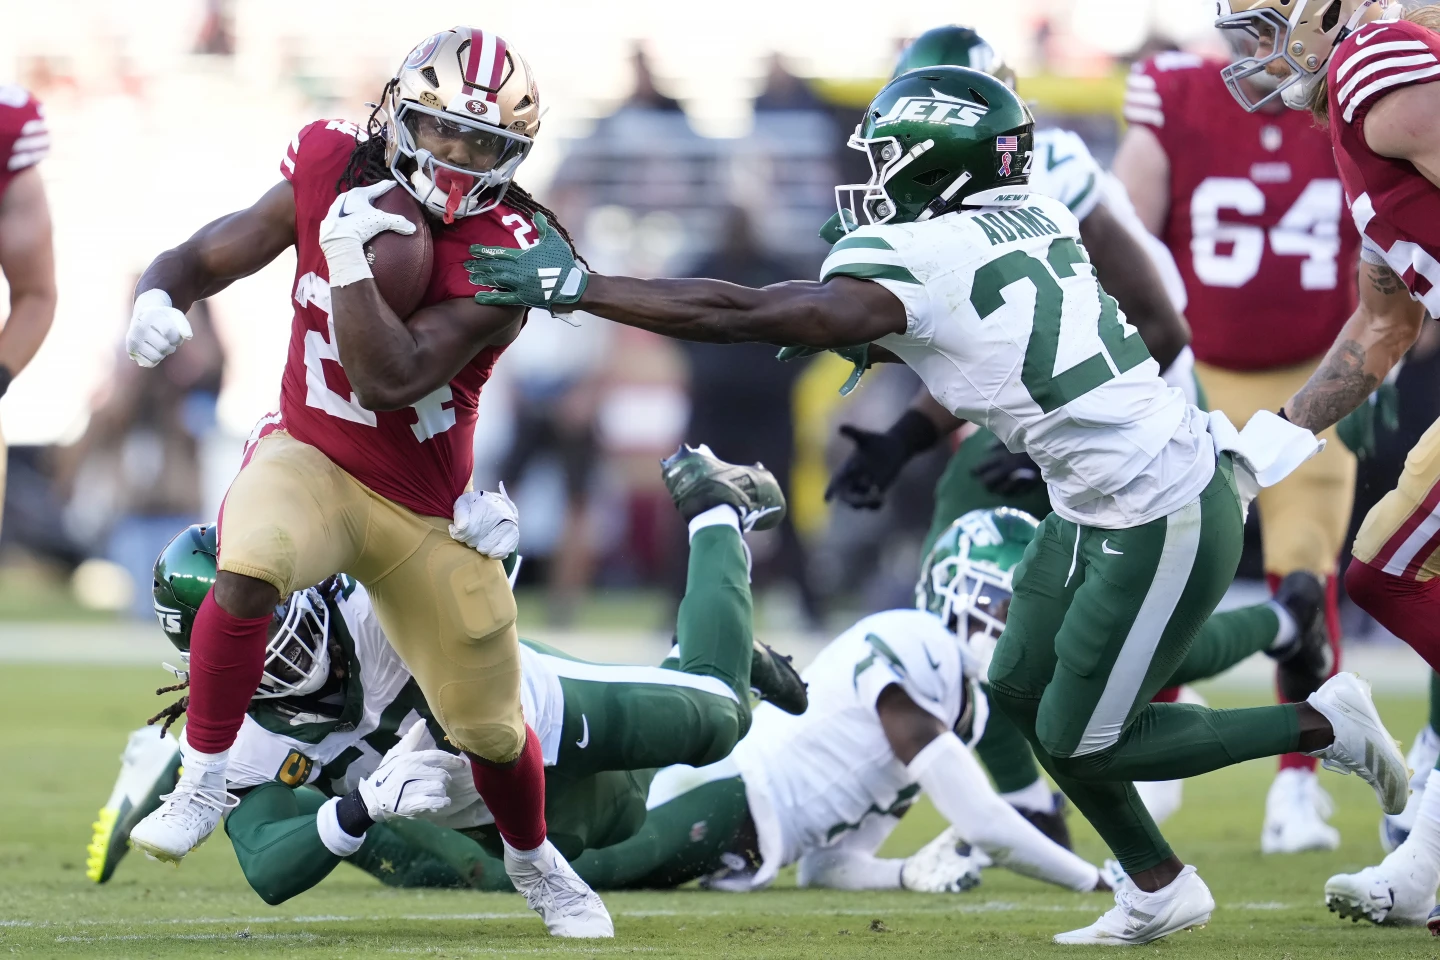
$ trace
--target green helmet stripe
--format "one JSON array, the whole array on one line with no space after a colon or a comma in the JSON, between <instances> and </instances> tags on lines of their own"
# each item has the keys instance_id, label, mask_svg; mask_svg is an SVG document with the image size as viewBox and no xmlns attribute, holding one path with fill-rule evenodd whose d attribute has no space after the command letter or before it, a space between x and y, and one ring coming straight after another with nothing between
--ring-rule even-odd
<instances>
[{"instance_id":1,"label":"green helmet stripe","mask_svg":"<svg viewBox=\"0 0 1440 960\"><path fill-rule=\"evenodd\" d=\"M1066 205L1072 212L1080 207L1086 199L1093 191L1096 185L1096 176L1092 173L1089 177L1083 189Z\"/></svg>"},{"instance_id":2,"label":"green helmet stripe","mask_svg":"<svg viewBox=\"0 0 1440 960\"><path fill-rule=\"evenodd\" d=\"M893 251L893 246L883 238L872 236L851 236L838 241L832 248L831 254L837 251L852 249L873 249Z\"/></svg>"},{"instance_id":3,"label":"green helmet stripe","mask_svg":"<svg viewBox=\"0 0 1440 960\"><path fill-rule=\"evenodd\" d=\"M873 263L841 263L827 269L822 276L823 281L835 276L847 276L863 280L885 280L920 285L920 282L905 266Z\"/></svg>"}]
</instances>

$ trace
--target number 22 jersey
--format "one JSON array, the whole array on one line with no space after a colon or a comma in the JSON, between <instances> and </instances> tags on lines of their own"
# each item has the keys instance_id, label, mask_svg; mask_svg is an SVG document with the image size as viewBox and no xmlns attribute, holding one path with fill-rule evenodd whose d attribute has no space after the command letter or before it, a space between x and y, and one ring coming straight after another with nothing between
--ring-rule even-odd
<instances>
[{"instance_id":1,"label":"number 22 jersey","mask_svg":"<svg viewBox=\"0 0 1440 960\"><path fill-rule=\"evenodd\" d=\"M338 192L337 184L362 133L351 122L318 120L308 125L294 138L280 168L294 190L297 265L293 290L294 318L281 391L281 422L262 426L261 435L277 426L316 448L374 492L424 516L449 517L473 473L473 437L480 393L504 347L488 347L480 351L455 377L412 405L396 411L370 411L358 403L341 363L331 305L327 262L317 239L320 225ZM430 221L434 245L433 271L421 307L472 296L480 289L470 283L464 264L473 243L516 248L533 242L534 229L528 218L503 204L489 212L459 219L451 226Z\"/></svg>"},{"instance_id":2,"label":"number 22 jersey","mask_svg":"<svg viewBox=\"0 0 1440 960\"><path fill-rule=\"evenodd\" d=\"M880 283L905 305L907 330L875 341L911 366L937 401L956 416L989 428L1012 451L1026 450L1039 466L1056 512L1069 521L1120 530L1166 516L1198 495L1213 475L1215 457L1206 416L1186 403L1180 392L1167 386L1137 332L1101 288L1079 238L1079 223L1063 203L1032 192L1016 207L967 208L925 222L863 226L836 243L822 267L821 280L846 275Z\"/></svg>"}]
</instances>

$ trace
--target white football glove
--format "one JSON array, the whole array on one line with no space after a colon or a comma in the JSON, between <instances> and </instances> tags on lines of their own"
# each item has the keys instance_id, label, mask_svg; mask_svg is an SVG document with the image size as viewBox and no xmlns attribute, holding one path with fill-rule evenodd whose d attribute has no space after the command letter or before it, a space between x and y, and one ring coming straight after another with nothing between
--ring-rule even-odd
<instances>
[{"instance_id":1,"label":"white football glove","mask_svg":"<svg viewBox=\"0 0 1440 960\"><path fill-rule=\"evenodd\" d=\"M389 230L405 235L413 234L417 227L405 217L376 209L371 205L372 201L398 185L394 180L386 180L372 185L354 188L336 197L319 229L319 242L328 264L330 287L337 287L374 277L363 250L363 244L382 232Z\"/></svg>"},{"instance_id":2,"label":"white football glove","mask_svg":"<svg viewBox=\"0 0 1440 960\"><path fill-rule=\"evenodd\" d=\"M454 510L454 521L448 528L452 537L490 558L501 559L516 551L519 542L518 511L515 504L508 496L502 481L498 492L467 491L456 500Z\"/></svg>"},{"instance_id":3,"label":"white football glove","mask_svg":"<svg viewBox=\"0 0 1440 960\"><path fill-rule=\"evenodd\" d=\"M447 790L450 778L468 770L468 763L463 757L438 749L418 750L426 729L425 722L417 720L406 733L385 755L376 770L358 784L358 791L369 815L376 822L431 813L444 809L451 802Z\"/></svg>"},{"instance_id":4,"label":"white football glove","mask_svg":"<svg viewBox=\"0 0 1440 960\"><path fill-rule=\"evenodd\" d=\"M193 331L184 313L173 307L168 293L157 288L142 292L135 300L130 324L126 337L126 349L129 356L142 368L152 368L176 350L180 344L193 336Z\"/></svg>"},{"instance_id":5,"label":"white football glove","mask_svg":"<svg viewBox=\"0 0 1440 960\"><path fill-rule=\"evenodd\" d=\"M947 829L919 851L904 860L901 872L901 884L904 889L934 893L962 893L978 885L981 879L980 862L971 854L968 846L962 847L966 852L961 852L963 841L956 830L952 827Z\"/></svg>"}]
</instances>

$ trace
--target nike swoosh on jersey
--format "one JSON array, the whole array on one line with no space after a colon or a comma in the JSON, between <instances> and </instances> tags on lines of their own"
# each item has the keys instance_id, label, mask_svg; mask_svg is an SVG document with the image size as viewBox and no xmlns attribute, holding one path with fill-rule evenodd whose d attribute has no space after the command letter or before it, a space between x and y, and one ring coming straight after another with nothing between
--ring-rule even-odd
<instances>
[{"instance_id":1,"label":"nike swoosh on jersey","mask_svg":"<svg viewBox=\"0 0 1440 960\"><path fill-rule=\"evenodd\" d=\"M1388 28L1384 27L1380 27L1380 28L1369 34L1363 37L1356 36L1356 46L1362 46L1368 43L1382 32L1383 32Z\"/></svg>"},{"instance_id":2,"label":"nike swoosh on jersey","mask_svg":"<svg viewBox=\"0 0 1440 960\"><path fill-rule=\"evenodd\" d=\"M1102 552L1111 555L1123 555L1123 551L1116 550L1111 548L1108 542L1108 538L1102 542Z\"/></svg>"},{"instance_id":3,"label":"nike swoosh on jersey","mask_svg":"<svg viewBox=\"0 0 1440 960\"><path fill-rule=\"evenodd\" d=\"M582 713L582 736L579 740L575 741L576 745L579 749L585 749L588 745L590 738L588 727L588 717Z\"/></svg>"},{"instance_id":4,"label":"nike swoosh on jersey","mask_svg":"<svg viewBox=\"0 0 1440 960\"><path fill-rule=\"evenodd\" d=\"M927 647L922 645L927 661L932 669L938 671L942 666L933 660Z\"/></svg>"},{"instance_id":5,"label":"nike swoosh on jersey","mask_svg":"<svg viewBox=\"0 0 1440 960\"><path fill-rule=\"evenodd\" d=\"M1058 161L1055 160L1055 153L1053 145L1047 145L1046 167L1047 171L1052 171L1065 164L1074 160L1076 156L1072 154L1064 157Z\"/></svg>"}]
</instances>

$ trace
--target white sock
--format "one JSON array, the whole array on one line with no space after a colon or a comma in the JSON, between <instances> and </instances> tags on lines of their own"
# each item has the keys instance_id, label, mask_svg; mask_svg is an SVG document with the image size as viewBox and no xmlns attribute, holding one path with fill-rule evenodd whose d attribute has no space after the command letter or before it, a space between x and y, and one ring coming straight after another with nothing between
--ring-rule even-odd
<instances>
[{"instance_id":1,"label":"white sock","mask_svg":"<svg viewBox=\"0 0 1440 960\"><path fill-rule=\"evenodd\" d=\"M1276 613L1279 624L1276 637L1267 649L1273 651L1280 649L1292 643L1298 635L1298 626L1292 614L1281 604L1271 599L1265 604Z\"/></svg>"},{"instance_id":2,"label":"white sock","mask_svg":"<svg viewBox=\"0 0 1440 960\"><path fill-rule=\"evenodd\" d=\"M1440 771L1432 771L1422 797L1418 815L1408 838L1382 862L1382 866L1394 871L1405 870L1413 877L1419 869L1423 882L1434 886L1440 883Z\"/></svg>"},{"instance_id":3,"label":"white sock","mask_svg":"<svg viewBox=\"0 0 1440 960\"><path fill-rule=\"evenodd\" d=\"M229 753L229 749L215 753L205 753L197 750L190 746L182 730L180 741L182 764L185 774L193 773L197 777L208 772L217 771L222 774L227 766Z\"/></svg>"},{"instance_id":4,"label":"white sock","mask_svg":"<svg viewBox=\"0 0 1440 960\"><path fill-rule=\"evenodd\" d=\"M1021 790L999 794L1003 799L1012 806L1025 810L1048 814L1054 812L1055 808L1054 796L1045 780L1041 778Z\"/></svg>"},{"instance_id":5,"label":"white sock","mask_svg":"<svg viewBox=\"0 0 1440 960\"><path fill-rule=\"evenodd\" d=\"M740 533L739 514L735 508L727 504L722 504L711 508L697 515L689 521L689 536L692 540L699 530L712 526L728 526Z\"/></svg>"},{"instance_id":6,"label":"white sock","mask_svg":"<svg viewBox=\"0 0 1440 960\"><path fill-rule=\"evenodd\" d=\"M543 843L538 847L531 850L518 850L502 839L503 846L505 853L517 860L528 862L533 862L539 859L546 848L547 844Z\"/></svg>"}]
</instances>

